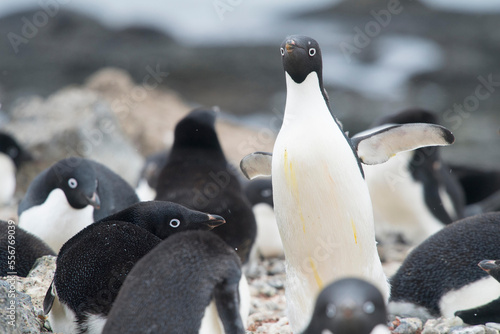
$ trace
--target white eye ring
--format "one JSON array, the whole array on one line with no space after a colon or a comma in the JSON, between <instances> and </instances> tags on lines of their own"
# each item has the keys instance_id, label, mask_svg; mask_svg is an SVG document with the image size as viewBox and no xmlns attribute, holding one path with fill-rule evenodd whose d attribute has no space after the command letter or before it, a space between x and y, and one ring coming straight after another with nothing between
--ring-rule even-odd
<instances>
[{"instance_id":1,"label":"white eye ring","mask_svg":"<svg viewBox=\"0 0 500 334\"><path fill-rule=\"evenodd\" d=\"M333 304L328 304L326 310L326 314L328 318L332 318L335 317L336 313L336 306Z\"/></svg>"},{"instance_id":2,"label":"white eye ring","mask_svg":"<svg viewBox=\"0 0 500 334\"><path fill-rule=\"evenodd\" d=\"M373 303L369 301L363 304L363 311L368 314L370 314L374 313L375 309L375 307Z\"/></svg>"},{"instance_id":3,"label":"white eye ring","mask_svg":"<svg viewBox=\"0 0 500 334\"><path fill-rule=\"evenodd\" d=\"M172 219L170 222L170 226L174 228L176 228L180 226L180 220L176 219Z\"/></svg>"},{"instance_id":4,"label":"white eye ring","mask_svg":"<svg viewBox=\"0 0 500 334\"><path fill-rule=\"evenodd\" d=\"M310 56L314 56L316 53L316 49L314 48L310 48L309 50L309 54Z\"/></svg>"},{"instance_id":5,"label":"white eye ring","mask_svg":"<svg viewBox=\"0 0 500 334\"><path fill-rule=\"evenodd\" d=\"M283 57L285 55L285 51L284 48L280 48L280 52Z\"/></svg>"},{"instance_id":6,"label":"white eye ring","mask_svg":"<svg viewBox=\"0 0 500 334\"><path fill-rule=\"evenodd\" d=\"M68 181L68 184L70 188L75 189L78 185L78 183L76 179L72 178L71 177Z\"/></svg>"}]
</instances>

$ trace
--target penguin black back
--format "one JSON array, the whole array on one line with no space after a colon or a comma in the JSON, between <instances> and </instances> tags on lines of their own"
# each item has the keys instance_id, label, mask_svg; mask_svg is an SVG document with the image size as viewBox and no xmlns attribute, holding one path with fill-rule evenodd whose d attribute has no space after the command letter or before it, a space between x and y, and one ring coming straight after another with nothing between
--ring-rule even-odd
<instances>
[{"instance_id":1,"label":"penguin black back","mask_svg":"<svg viewBox=\"0 0 500 334\"><path fill-rule=\"evenodd\" d=\"M385 325L387 321L387 313L384 298L378 289L367 281L356 278L345 278L334 282L324 288L318 296L312 318L309 325L303 334L311 334L333 333L366 334L370 334L375 327L379 325Z\"/></svg>"},{"instance_id":2,"label":"penguin black back","mask_svg":"<svg viewBox=\"0 0 500 334\"><path fill-rule=\"evenodd\" d=\"M26 161L32 160L31 155L24 149L20 145L12 136L6 133L0 133L0 152L5 154L11 158L15 165L18 170L22 163Z\"/></svg>"},{"instance_id":3,"label":"penguin black back","mask_svg":"<svg viewBox=\"0 0 500 334\"><path fill-rule=\"evenodd\" d=\"M391 280L391 302L398 302L411 303L426 308L432 316L437 316L441 315L440 303L444 295L451 291L459 289L488 276L486 272L478 268L477 264L484 259L493 258L500 258L500 250L497 246L500 242L500 213L488 213L461 220L451 224L430 237L411 252Z\"/></svg>"},{"instance_id":4,"label":"penguin black back","mask_svg":"<svg viewBox=\"0 0 500 334\"><path fill-rule=\"evenodd\" d=\"M228 163L221 148L214 126L216 116L214 111L208 110L195 110L189 114L177 124L175 131L175 141L168 160L159 177L156 200L170 201L181 204L191 209L216 214L225 218L226 224L213 231L232 247L236 249L242 261L246 262L256 234L256 222L250 205L244 195L238 179L232 168Z\"/></svg>"},{"instance_id":5,"label":"penguin black back","mask_svg":"<svg viewBox=\"0 0 500 334\"><path fill-rule=\"evenodd\" d=\"M114 304L102 333L169 333L173 334L198 333L205 310L214 297L218 312L226 333L245 333L238 309L239 300L238 285L241 275L240 261L232 249L215 234L202 231L187 231L172 236L164 241L138 262L127 277Z\"/></svg>"},{"instance_id":6,"label":"penguin black back","mask_svg":"<svg viewBox=\"0 0 500 334\"><path fill-rule=\"evenodd\" d=\"M49 248L44 242L35 236L25 231L21 228L15 225L13 221L0 221L0 276L7 276L7 273L15 272L17 276L26 277L36 261L39 258L46 255L55 255L54 251ZM15 250L15 261L10 257L9 250Z\"/></svg>"},{"instance_id":7,"label":"penguin black back","mask_svg":"<svg viewBox=\"0 0 500 334\"><path fill-rule=\"evenodd\" d=\"M98 315L104 318L108 314L122 284L136 262L160 243L161 239L144 229L131 223L115 221L106 221L92 224L81 231L62 246L57 259L53 284L60 302L74 312L79 330L83 331L87 330L87 321L90 315ZM45 314L50 310L51 303L46 301L50 298L51 289L49 289L44 304Z\"/></svg>"},{"instance_id":8,"label":"penguin black back","mask_svg":"<svg viewBox=\"0 0 500 334\"><path fill-rule=\"evenodd\" d=\"M179 204L163 201L150 201L148 202L140 202L133 205L128 208L100 220L100 222L109 221L119 221L132 223L145 229L160 238L165 239L174 233L190 230L210 230L225 223L224 218L217 216L189 209Z\"/></svg>"}]
</instances>

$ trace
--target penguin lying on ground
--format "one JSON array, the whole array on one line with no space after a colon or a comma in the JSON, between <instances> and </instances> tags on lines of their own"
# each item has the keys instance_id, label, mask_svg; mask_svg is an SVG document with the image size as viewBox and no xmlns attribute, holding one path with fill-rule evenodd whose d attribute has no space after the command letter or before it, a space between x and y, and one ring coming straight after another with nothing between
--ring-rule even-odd
<instances>
[{"instance_id":1,"label":"penguin lying on ground","mask_svg":"<svg viewBox=\"0 0 500 334\"><path fill-rule=\"evenodd\" d=\"M250 179L260 175L268 176L272 173L273 197L275 211L284 249L287 275L285 292L287 301L287 314L294 332L299 332L305 328L312 314L314 303L314 298L325 285L337 279L349 276L363 278L376 286L387 300L389 293L389 288L376 248L371 201L360 163L373 164L385 162L397 152L430 145L447 145L453 142L453 134L441 126L426 124L395 125L366 136L349 139L331 113L327 96L323 88L321 51L318 44L314 39L304 36L290 36L285 39L280 48L286 78L287 94L283 124L275 143L273 153L254 153L244 158L240 165L246 176Z\"/></svg>"},{"instance_id":2,"label":"penguin lying on ground","mask_svg":"<svg viewBox=\"0 0 500 334\"><path fill-rule=\"evenodd\" d=\"M448 224L463 217L463 212L465 204L463 191L458 181L450 172L450 168L443 162L440 156L439 147L433 146L400 153L396 156L383 164L363 166L373 206L377 236L383 240L387 239L387 233L394 234L401 233L405 241L411 244L418 244ZM365 131L361 135L378 130L396 124L421 123L438 124L437 117L429 111L418 109L411 109L384 117L373 124L373 129Z\"/></svg>"},{"instance_id":3,"label":"penguin lying on ground","mask_svg":"<svg viewBox=\"0 0 500 334\"><path fill-rule=\"evenodd\" d=\"M10 203L14 194L16 187L16 172L24 162L32 160L31 155L19 145L17 141L10 135L5 133L0 133L0 205L5 205Z\"/></svg>"},{"instance_id":4,"label":"penguin lying on ground","mask_svg":"<svg viewBox=\"0 0 500 334\"><path fill-rule=\"evenodd\" d=\"M144 165L140 173L139 179L135 190L138 196L141 201L148 201L153 200L156 196L156 189L158 181L159 175L161 171L166 163L169 154L169 150L164 150L151 155L147 157Z\"/></svg>"},{"instance_id":5,"label":"penguin lying on ground","mask_svg":"<svg viewBox=\"0 0 500 334\"><path fill-rule=\"evenodd\" d=\"M235 249L244 264L247 260L256 236L256 222L250 205L243 192L237 176L226 159L221 147L214 127L216 116L215 112L211 110L194 110L184 118L176 125L174 143L167 162L160 174L158 182L156 200L164 200L178 203L195 210L210 212L222 216L226 219L226 224L213 231Z\"/></svg>"},{"instance_id":6,"label":"penguin lying on ground","mask_svg":"<svg viewBox=\"0 0 500 334\"><path fill-rule=\"evenodd\" d=\"M257 234L252 254L254 251L264 257L280 257L284 255L283 251L283 247L279 233L274 212L272 186L272 182L270 178L260 178L249 181L245 187L245 192L246 196L252 205L252 209L257 223Z\"/></svg>"},{"instance_id":7,"label":"penguin lying on ground","mask_svg":"<svg viewBox=\"0 0 500 334\"><path fill-rule=\"evenodd\" d=\"M450 317L468 314L463 320L470 323L476 323L466 310L474 309L475 318L481 319L481 323L499 320L498 318L489 320L481 314L479 310L487 311L495 308L496 315L500 314L499 302L500 292L500 284L486 272L478 268L476 264L485 259L500 258L500 250L497 246L500 242L500 213L488 213L457 221L444 228L430 237L411 252L391 280L391 300L389 306L390 314L406 316L417 316L426 318L442 316Z\"/></svg>"},{"instance_id":8,"label":"penguin lying on ground","mask_svg":"<svg viewBox=\"0 0 500 334\"><path fill-rule=\"evenodd\" d=\"M330 284L323 289L317 298L316 303L310 324L302 334L389 334L390 332L386 325L387 321L387 312L384 298L378 289L374 286L366 281L355 278L344 278Z\"/></svg>"},{"instance_id":9,"label":"penguin lying on ground","mask_svg":"<svg viewBox=\"0 0 500 334\"><path fill-rule=\"evenodd\" d=\"M77 157L71 157L59 161L39 174L31 183L18 208L19 220L19 226L39 237L47 243L57 253L65 242L79 231L93 222L125 208L139 201L132 187L119 176L103 165L94 161Z\"/></svg>"},{"instance_id":10,"label":"penguin lying on ground","mask_svg":"<svg viewBox=\"0 0 500 334\"><path fill-rule=\"evenodd\" d=\"M55 255L55 253L41 240L35 236L25 231L21 228L15 225L14 221L7 222L0 220L0 277L9 275L16 275L20 277L26 277L38 258L47 255ZM15 254L11 254L13 250Z\"/></svg>"},{"instance_id":11,"label":"penguin lying on ground","mask_svg":"<svg viewBox=\"0 0 500 334\"><path fill-rule=\"evenodd\" d=\"M140 202L129 208L86 227L63 245L57 259L55 276L51 287L48 291L44 303L44 310L46 314L50 311L49 320L54 331L66 333L100 333L106 321L107 316L122 284L135 263L164 239L177 232L195 229L207 230L224 223L224 218L187 209L178 204L166 202Z\"/></svg>"},{"instance_id":12,"label":"penguin lying on ground","mask_svg":"<svg viewBox=\"0 0 500 334\"><path fill-rule=\"evenodd\" d=\"M247 303L239 290L240 278L244 277L241 273L241 266L238 256L224 241L215 234L201 231L187 231L172 236L164 241L139 261L126 278L110 313L102 334L150 333L191 334L197 333L214 334L244 334L248 309L242 309Z\"/></svg>"}]
</instances>

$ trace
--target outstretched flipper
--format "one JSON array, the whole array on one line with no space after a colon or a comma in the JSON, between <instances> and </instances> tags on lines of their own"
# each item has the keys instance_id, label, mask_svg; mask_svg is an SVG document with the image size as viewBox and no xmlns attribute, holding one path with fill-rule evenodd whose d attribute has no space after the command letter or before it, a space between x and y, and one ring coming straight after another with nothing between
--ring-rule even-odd
<instances>
[{"instance_id":1,"label":"outstretched flipper","mask_svg":"<svg viewBox=\"0 0 500 334\"><path fill-rule=\"evenodd\" d=\"M256 152L248 155L243 158L240 163L240 168L246 177L251 180L257 177L262 176L271 176L272 164L272 154L267 152Z\"/></svg>"},{"instance_id":2,"label":"outstretched flipper","mask_svg":"<svg viewBox=\"0 0 500 334\"><path fill-rule=\"evenodd\" d=\"M443 146L452 144L454 141L454 135L447 129L439 125L419 123L411 123L409 124L395 125L384 127L383 129L367 134L362 133L351 138L352 143L357 152L361 162L368 165L373 165L385 162L395 155L400 152L412 150L428 146Z\"/></svg>"},{"instance_id":3,"label":"outstretched flipper","mask_svg":"<svg viewBox=\"0 0 500 334\"><path fill-rule=\"evenodd\" d=\"M217 311L223 325L225 333L245 334L245 328L242 321L239 310L240 300L238 288L238 283L230 284L227 282L222 283L215 287L214 294L215 302L217 307Z\"/></svg>"}]
</instances>

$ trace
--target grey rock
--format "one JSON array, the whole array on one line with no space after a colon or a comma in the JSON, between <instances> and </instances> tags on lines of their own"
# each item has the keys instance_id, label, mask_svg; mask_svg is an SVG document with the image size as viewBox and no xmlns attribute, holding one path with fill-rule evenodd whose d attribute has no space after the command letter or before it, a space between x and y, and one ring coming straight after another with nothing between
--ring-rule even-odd
<instances>
[{"instance_id":1,"label":"grey rock","mask_svg":"<svg viewBox=\"0 0 500 334\"><path fill-rule=\"evenodd\" d=\"M464 326L463 322L460 318L456 317L452 318L445 318L441 317L436 319L431 319L426 322L424 326L424 331L423 329L422 334L443 334L448 333L452 330L455 330L463 327Z\"/></svg>"},{"instance_id":2,"label":"grey rock","mask_svg":"<svg viewBox=\"0 0 500 334\"><path fill-rule=\"evenodd\" d=\"M40 333L42 324L34 310L30 296L16 290L18 277L16 276L10 276L12 277L0 279L0 320L0 332L8 334L33 334Z\"/></svg>"},{"instance_id":3,"label":"grey rock","mask_svg":"<svg viewBox=\"0 0 500 334\"><path fill-rule=\"evenodd\" d=\"M423 328L423 324L421 319L417 318L398 318L397 316L395 323L398 323L397 327L391 333L410 334L419 333Z\"/></svg>"}]
</instances>

